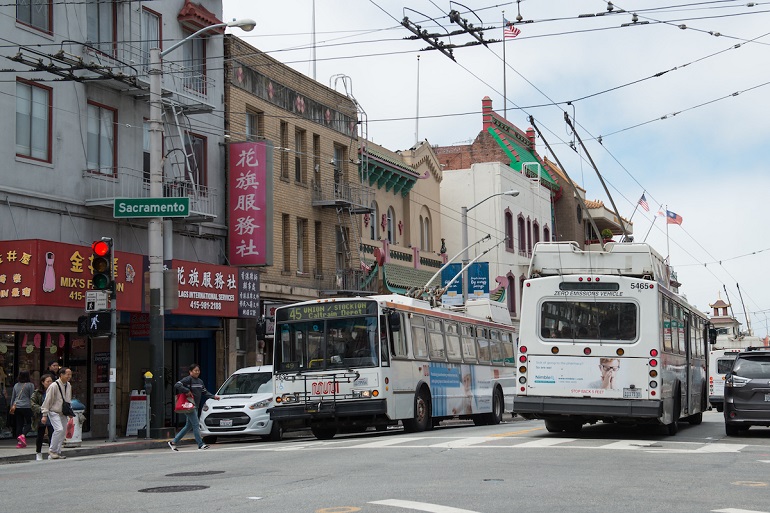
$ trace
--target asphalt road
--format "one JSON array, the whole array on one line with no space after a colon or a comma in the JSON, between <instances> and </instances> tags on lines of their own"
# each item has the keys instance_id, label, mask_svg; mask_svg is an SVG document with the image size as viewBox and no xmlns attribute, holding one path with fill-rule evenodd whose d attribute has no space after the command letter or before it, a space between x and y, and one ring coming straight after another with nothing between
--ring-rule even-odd
<instances>
[{"instance_id":1,"label":"asphalt road","mask_svg":"<svg viewBox=\"0 0 770 513\"><path fill-rule=\"evenodd\" d=\"M422 511L437 513L554 512L709 512L742 513L748 511L770 513L770 429L753 429L741 437L725 438L721 414L708 412L700 426L681 424L678 436L668 437L658 430L606 424L586 427L579 435L549 434L541 421L510 420L497 426L478 426L458 421L421 434L404 434L401 429L340 436L321 442L303 433L289 434L283 442L244 440L219 443L206 452L188 446L177 452L153 450L0 466L1 511L32 511L36 506L60 512L194 512L403 513Z\"/></svg>"}]
</instances>

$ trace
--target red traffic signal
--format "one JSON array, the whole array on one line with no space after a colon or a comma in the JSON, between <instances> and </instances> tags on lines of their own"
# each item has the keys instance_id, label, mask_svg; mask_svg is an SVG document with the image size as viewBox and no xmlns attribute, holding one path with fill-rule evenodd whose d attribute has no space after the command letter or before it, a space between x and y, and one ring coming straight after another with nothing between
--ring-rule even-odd
<instances>
[{"instance_id":1,"label":"red traffic signal","mask_svg":"<svg viewBox=\"0 0 770 513\"><path fill-rule=\"evenodd\" d=\"M101 257L107 256L110 250L110 246L108 242L102 240L96 241L92 243L92 250L95 255Z\"/></svg>"}]
</instances>

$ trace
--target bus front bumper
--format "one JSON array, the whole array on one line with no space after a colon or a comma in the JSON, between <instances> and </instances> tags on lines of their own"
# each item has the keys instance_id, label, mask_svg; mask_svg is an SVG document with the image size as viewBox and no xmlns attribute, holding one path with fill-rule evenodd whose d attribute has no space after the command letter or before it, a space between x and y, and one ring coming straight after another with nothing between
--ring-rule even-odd
<instances>
[{"instance_id":1,"label":"bus front bumper","mask_svg":"<svg viewBox=\"0 0 770 513\"><path fill-rule=\"evenodd\" d=\"M387 413L387 405L385 399L371 399L359 401L354 400L319 402L312 402L288 405L274 406L268 410L271 420L278 421L286 421L304 419L312 419L382 415Z\"/></svg>"},{"instance_id":2,"label":"bus front bumper","mask_svg":"<svg viewBox=\"0 0 770 513\"><path fill-rule=\"evenodd\" d=\"M514 401L514 412L528 418L551 418L558 415L569 415L587 417L599 417L634 418L660 418L663 413L663 401L643 400L605 399L570 397L522 396L515 396Z\"/></svg>"}]
</instances>

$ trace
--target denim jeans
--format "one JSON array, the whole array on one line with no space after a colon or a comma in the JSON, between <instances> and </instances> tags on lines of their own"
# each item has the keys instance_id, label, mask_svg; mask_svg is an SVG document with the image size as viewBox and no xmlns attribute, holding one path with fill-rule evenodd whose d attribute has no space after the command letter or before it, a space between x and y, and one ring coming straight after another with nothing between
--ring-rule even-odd
<instances>
[{"instance_id":1,"label":"denim jeans","mask_svg":"<svg viewBox=\"0 0 770 513\"><path fill-rule=\"evenodd\" d=\"M196 409L189 413L185 413L186 421L185 425L175 437L173 440L174 445L175 444L179 443L184 436L191 428L193 430L193 434L198 447L204 446L200 433L199 424L199 419L197 409Z\"/></svg>"}]
</instances>

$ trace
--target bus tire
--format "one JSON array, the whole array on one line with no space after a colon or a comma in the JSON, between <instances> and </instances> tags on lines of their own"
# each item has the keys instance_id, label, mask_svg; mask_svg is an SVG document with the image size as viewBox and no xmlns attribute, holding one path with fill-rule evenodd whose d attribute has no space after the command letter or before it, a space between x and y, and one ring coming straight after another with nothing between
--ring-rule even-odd
<instances>
[{"instance_id":1,"label":"bus tire","mask_svg":"<svg viewBox=\"0 0 770 513\"><path fill-rule=\"evenodd\" d=\"M317 439L322 440L326 440L331 439L335 436L337 432L337 428L334 426L323 426L316 424L311 424L310 428L312 433Z\"/></svg>"},{"instance_id":2,"label":"bus tire","mask_svg":"<svg viewBox=\"0 0 770 513\"><path fill-rule=\"evenodd\" d=\"M499 424L502 420L504 407L503 402L503 397L502 393L499 388L496 388L493 394L492 407L492 412L489 414L487 414L487 425L495 425Z\"/></svg>"},{"instance_id":3,"label":"bus tire","mask_svg":"<svg viewBox=\"0 0 770 513\"><path fill-rule=\"evenodd\" d=\"M422 387L415 396L414 409L414 419L405 419L403 422L405 432L422 432L432 428L431 413L431 407L429 394Z\"/></svg>"},{"instance_id":4,"label":"bus tire","mask_svg":"<svg viewBox=\"0 0 770 513\"><path fill-rule=\"evenodd\" d=\"M564 429L564 424L561 422L549 419L545 419L545 427L548 432L553 433L561 433Z\"/></svg>"},{"instance_id":5,"label":"bus tire","mask_svg":"<svg viewBox=\"0 0 770 513\"><path fill-rule=\"evenodd\" d=\"M673 409L672 414L673 419L671 423L665 426L667 435L670 436L675 436L678 432L678 424L679 416L681 412L681 405L680 392L678 387L676 390L676 394L674 398L674 405Z\"/></svg>"},{"instance_id":6,"label":"bus tire","mask_svg":"<svg viewBox=\"0 0 770 513\"><path fill-rule=\"evenodd\" d=\"M692 415L687 418L688 423L691 425L700 425L702 422L703 418L703 414L704 413L700 412L699 413Z\"/></svg>"}]
</instances>

